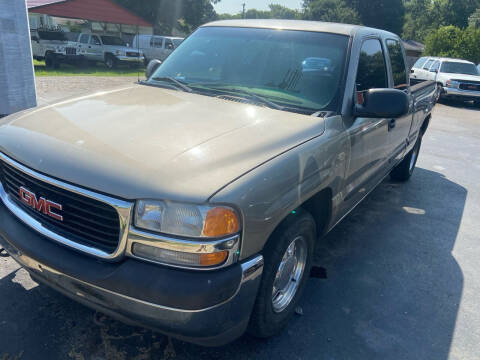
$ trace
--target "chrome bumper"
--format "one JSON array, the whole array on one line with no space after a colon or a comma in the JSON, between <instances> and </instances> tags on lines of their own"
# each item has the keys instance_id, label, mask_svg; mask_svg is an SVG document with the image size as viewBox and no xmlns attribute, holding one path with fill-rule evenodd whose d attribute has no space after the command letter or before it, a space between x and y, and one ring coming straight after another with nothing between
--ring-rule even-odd
<instances>
[{"instance_id":1,"label":"chrome bumper","mask_svg":"<svg viewBox=\"0 0 480 360\"><path fill-rule=\"evenodd\" d=\"M221 303L200 310L185 310L161 305L145 301L100 287L72 277L25 254L0 235L0 245L5 248L12 258L28 271L34 279L51 287L76 301L128 324L149 328L179 339L205 346L221 346L230 342L241 336L246 330L260 282L263 269L263 257L259 255L241 264L242 277L237 290L232 297ZM171 282L175 283L175 278L171 278Z\"/></svg>"},{"instance_id":2,"label":"chrome bumper","mask_svg":"<svg viewBox=\"0 0 480 360\"><path fill-rule=\"evenodd\" d=\"M443 94L442 96L446 97L450 96L455 97L463 97L473 99L480 99L480 91L475 91L458 89L456 88L444 87L443 90Z\"/></svg>"},{"instance_id":3,"label":"chrome bumper","mask_svg":"<svg viewBox=\"0 0 480 360\"><path fill-rule=\"evenodd\" d=\"M144 61L144 57L143 56L139 57L134 57L120 56L116 56L117 60L123 62L141 63L145 62Z\"/></svg>"}]
</instances>

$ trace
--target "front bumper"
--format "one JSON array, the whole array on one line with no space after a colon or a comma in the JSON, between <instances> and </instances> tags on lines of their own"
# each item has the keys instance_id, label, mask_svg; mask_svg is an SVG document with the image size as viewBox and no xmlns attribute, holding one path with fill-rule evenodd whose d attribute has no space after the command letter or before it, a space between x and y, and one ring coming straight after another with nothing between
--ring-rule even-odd
<instances>
[{"instance_id":1,"label":"front bumper","mask_svg":"<svg viewBox=\"0 0 480 360\"><path fill-rule=\"evenodd\" d=\"M461 98L467 100L480 100L480 91L463 90L461 89L456 88L444 87L442 97L448 97Z\"/></svg>"},{"instance_id":2,"label":"front bumper","mask_svg":"<svg viewBox=\"0 0 480 360\"><path fill-rule=\"evenodd\" d=\"M145 59L143 56L137 57L118 56L117 56L116 55L117 60L121 62L136 63L143 63Z\"/></svg>"},{"instance_id":3,"label":"front bumper","mask_svg":"<svg viewBox=\"0 0 480 360\"><path fill-rule=\"evenodd\" d=\"M127 258L117 263L106 262L81 254L49 240L22 223L0 201L0 246L5 248L9 254L37 280L48 285L62 293L83 304L130 324L143 326L183 340L207 346L220 346L232 341L243 334L246 329L260 283L263 266L263 259L260 255L249 260L217 271L190 271L174 269Z\"/></svg>"}]
</instances>

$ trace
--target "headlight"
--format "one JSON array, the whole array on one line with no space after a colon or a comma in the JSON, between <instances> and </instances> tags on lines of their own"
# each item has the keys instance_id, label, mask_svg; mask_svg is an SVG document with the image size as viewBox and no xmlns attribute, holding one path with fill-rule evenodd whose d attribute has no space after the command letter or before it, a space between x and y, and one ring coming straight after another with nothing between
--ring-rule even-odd
<instances>
[{"instance_id":1,"label":"headlight","mask_svg":"<svg viewBox=\"0 0 480 360\"><path fill-rule=\"evenodd\" d=\"M155 232L185 237L198 238L217 238L235 234L240 231L240 221L236 212L231 208L223 206L198 205L178 203L167 201L138 200L135 209L134 225L138 228Z\"/></svg>"},{"instance_id":2,"label":"headlight","mask_svg":"<svg viewBox=\"0 0 480 360\"><path fill-rule=\"evenodd\" d=\"M447 87L452 88L459 88L460 83L457 81L451 80L447 80L446 85Z\"/></svg>"}]
</instances>

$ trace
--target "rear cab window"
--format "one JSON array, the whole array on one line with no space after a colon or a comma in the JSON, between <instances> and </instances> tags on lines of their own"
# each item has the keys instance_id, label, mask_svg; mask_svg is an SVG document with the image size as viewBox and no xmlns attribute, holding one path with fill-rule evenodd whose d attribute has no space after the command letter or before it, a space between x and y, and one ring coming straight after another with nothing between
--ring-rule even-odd
<instances>
[{"instance_id":1,"label":"rear cab window","mask_svg":"<svg viewBox=\"0 0 480 360\"><path fill-rule=\"evenodd\" d=\"M393 81L393 85L395 89L404 90L408 89L408 80L406 67L405 60L401 45L399 41L392 39L388 39L386 42L388 50L391 65L392 69Z\"/></svg>"}]
</instances>

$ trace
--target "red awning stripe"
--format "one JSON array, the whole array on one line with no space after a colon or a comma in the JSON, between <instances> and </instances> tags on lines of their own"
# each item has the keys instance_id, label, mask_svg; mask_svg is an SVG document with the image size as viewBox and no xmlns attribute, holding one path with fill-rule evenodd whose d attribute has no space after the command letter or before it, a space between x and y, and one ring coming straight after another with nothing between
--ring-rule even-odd
<instances>
[{"instance_id":1,"label":"red awning stripe","mask_svg":"<svg viewBox=\"0 0 480 360\"><path fill-rule=\"evenodd\" d=\"M27 0L27 4L30 12L45 14L52 16L67 18L88 20L93 21L109 23L130 25L152 27L150 23L110 0L60 0L56 1L52 0Z\"/></svg>"}]
</instances>

